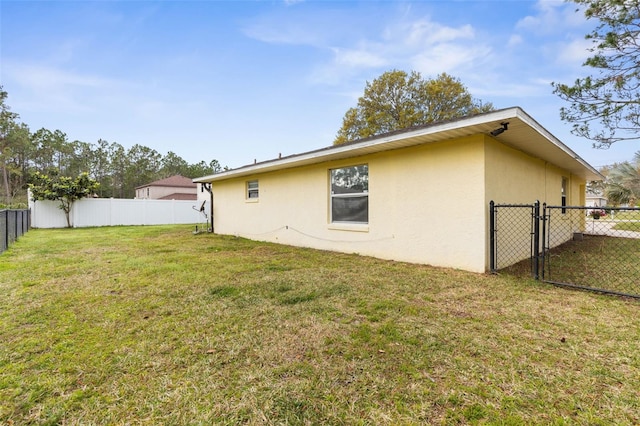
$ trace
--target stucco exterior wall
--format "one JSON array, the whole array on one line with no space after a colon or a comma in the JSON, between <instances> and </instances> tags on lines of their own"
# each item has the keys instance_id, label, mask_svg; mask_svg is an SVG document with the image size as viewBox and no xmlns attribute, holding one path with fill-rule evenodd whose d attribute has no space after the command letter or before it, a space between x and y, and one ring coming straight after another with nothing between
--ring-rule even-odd
<instances>
[{"instance_id":1,"label":"stucco exterior wall","mask_svg":"<svg viewBox=\"0 0 640 426\"><path fill-rule=\"evenodd\" d=\"M420 263L484 272L486 268L485 255L486 249L485 226L486 210L484 184L484 137L480 135L449 142L425 145L315 165L223 181L213 182L215 229L217 233L236 235L259 240L374 256L381 258ZM329 179L330 169L368 163L369 171L369 223L365 225L330 224L329 201ZM255 179L259 181L259 200L246 199L246 182Z\"/></svg>"},{"instance_id":2,"label":"stucco exterior wall","mask_svg":"<svg viewBox=\"0 0 640 426\"><path fill-rule=\"evenodd\" d=\"M241 236L252 239L351 253L357 253L388 259L456 268L484 273L489 268L489 202L516 204L531 204L537 200L553 205L561 205L563 176L567 183L567 206L584 204L584 180L547 162L506 146L490 136L479 134L474 136L437 143L421 145L342 160L213 182L214 206L214 226L216 233ZM369 172L369 224L330 224L330 169L367 164ZM247 199L247 181L259 181L259 198ZM523 245L515 238L530 238L530 229L526 221L521 232L512 233L514 247ZM582 224L567 221L565 225L567 240ZM522 259L529 255L525 242Z\"/></svg>"},{"instance_id":3,"label":"stucco exterior wall","mask_svg":"<svg viewBox=\"0 0 640 426\"><path fill-rule=\"evenodd\" d=\"M562 180L566 178L566 206L582 206L585 201L585 180L580 178L541 159L535 158L504 145L486 135L485 167L486 191L486 205L492 200L499 204L533 204L536 200L554 206L562 206ZM530 255L530 250L526 243L531 231L529 221L516 222L503 216L498 218L498 236L501 249L512 254L514 258L525 259ZM571 239L574 232L580 232L584 229L585 219L579 215L568 214L560 217L560 222L553 225L556 236L554 246ZM487 236L488 236L489 222L487 217ZM489 253L487 249L487 265Z\"/></svg>"},{"instance_id":4,"label":"stucco exterior wall","mask_svg":"<svg viewBox=\"0 0 640 426\"><path fill-rule=\"evenodd\" d=\"M565 177L568 181L567 205L584 205L585 195L584 188L586 184L584 180L541 159L535 158L509 147L486 135L486 171L487 203L492 200L498 203L523 204L530 204L536 200L551 205L561 205L562 193L562 178Z\"/></svg>"}]
</instances>

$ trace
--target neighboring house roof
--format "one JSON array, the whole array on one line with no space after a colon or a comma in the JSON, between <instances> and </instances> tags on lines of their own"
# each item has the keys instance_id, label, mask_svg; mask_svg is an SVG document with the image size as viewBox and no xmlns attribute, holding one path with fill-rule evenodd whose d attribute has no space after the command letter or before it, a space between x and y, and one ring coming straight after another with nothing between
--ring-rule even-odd
<instances>
[{"instance_id":1,"label":"neighboring house roof","mask_svg":"<svg viewBox=\"0 0 640 426\"><path fill-rule=\"evenodd\" d=\"M197 183L219 181L259 173L296 167L333 160L343 159L391 150L479 134L488 134L501 127L503 122L508 122L508 130L496 136L498 140L508 146L549 162L587 180L600 180L604 177L583 159L544 128L518 106L448 121L414 127L344 144L248 165L216 174L202 177L192 180Z\"/></svg>"},{"instance_id":2,"label":"neighboring house roof","mask_svg":"<svg viewBox=\"0 0 640 426\"><path fill-rule=\"evenodd\" d=\"M175 175L170 177L152 182L147 184L136 187L136 189L152 186L161 187L176 187L195 188L197 185L189 178L179 175Z\"/></svg>"},{"instance_id":3,"label":"neighboring house roof","mask_svg":"<svg viewBox=\"0 0 640 426\"><path fill-rule=\"evenodd\" d=\"M176 193L158 198L160 200L197 200L197 194L193 193L189 194L190 193Z\"/></svg>"}]
</instances>

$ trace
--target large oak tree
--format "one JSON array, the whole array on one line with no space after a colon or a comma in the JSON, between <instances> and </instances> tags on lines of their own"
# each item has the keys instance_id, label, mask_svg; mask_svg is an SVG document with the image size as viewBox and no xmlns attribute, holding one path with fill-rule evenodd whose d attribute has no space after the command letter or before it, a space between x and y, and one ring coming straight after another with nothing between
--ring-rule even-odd
<instances>
[{"instance_id":1,"label":"large oak tree","mask_svg":"<svg viewBox=\"0 0 640 426\"><path fill-rule=\"evenodd\" d=\"M333 144L340 144L414 126L456 118L493 110L493 105L474 99L460 80L445 73L441 74L434 79L424 79L419 72L413 71L409 74L400 70L391 70L366 84L363 96L358 99L357 106L348 110L345 114L342 125Z\"/></svg>"}]
</instances>

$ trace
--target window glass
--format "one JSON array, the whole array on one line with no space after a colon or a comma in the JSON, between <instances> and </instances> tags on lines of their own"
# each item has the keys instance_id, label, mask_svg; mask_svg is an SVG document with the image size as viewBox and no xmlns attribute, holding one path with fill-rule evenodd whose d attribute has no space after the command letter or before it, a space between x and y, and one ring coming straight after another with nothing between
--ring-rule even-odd
<instances>
[{"instance_id":1,"label":"window glass","mask_svg":"<svg viewBox=\"0 0 640 426\"><path fill-rule=\"evenodd\" d=\"M357 193L368 192L368 165L359 165L361 166L356 166L331 170L332 190L332 194Z\"/></svg>"},{"instance_id":2,"label":"window glass","mask_svg":"<svg viewBox=\"0 0 640 426\"><path fill-rule=\"evenodd\" d=\"M355 166L331 170L331 222L341 222L368 223L368 165Z\"/></svg>"},{"instance_id":3,"label":"window glass","mask_svg":"<svg viewBox=\"0 0 640 426\"><path fill-rule=\"evenodd\" d=\"M361 197L337 197L333 198L332 207L332 221L337 222L349 222L368 223L368 196L363 196Z\"/></svg>"}]
</instances>

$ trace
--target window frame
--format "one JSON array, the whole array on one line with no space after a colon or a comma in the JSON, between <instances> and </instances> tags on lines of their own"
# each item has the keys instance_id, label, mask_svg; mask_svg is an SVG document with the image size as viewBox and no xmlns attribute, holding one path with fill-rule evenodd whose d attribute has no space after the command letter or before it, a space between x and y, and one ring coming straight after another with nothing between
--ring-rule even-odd
<instances>
[{"instance_id":1,"label":"window frame","mask_svg":"<svg viewBox=\"0 0 640 426\"><path fill-rule=\"evenodd\" d=\"M369 167L368 163L362 163L353 165L333 168L329 169L329 224L332 226L368 226L369 222L369 189L368 185L369 177ZM334 193L334 180L335 172L341 170L358 168L361 167L366 167L366 189L356 192ZM347 199L350 198L366 198L366 221L344 220L334 220L334 199Z\"/></svg>"},{"instance_id":2,"label":"window frame","mask_svg":"<svg viewBox=\"0 0 640 426\"><path fill-rule=\"evenodd\" d=\"M257 179L252 179L254 180L250 180L246 181L245 186L245 199L248 201L255 202L259 200L259 180ZM255 184L255 187L252 187L253 184ZM253 197L252 194L256 194Z\"/></svg>"},{"instance_id":3,"label":"window frame","mask_svg":"<svg viewBox=\"0 0 640 426\"><path fill-rule=\"evenodd\" d=\"M567 209L566 208L567 204L567 200L568 186L569 179L563 176L561 178L561 205L562 209L561 212L562 214L566 214Z\"/></svg>"}]
</instances>

